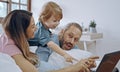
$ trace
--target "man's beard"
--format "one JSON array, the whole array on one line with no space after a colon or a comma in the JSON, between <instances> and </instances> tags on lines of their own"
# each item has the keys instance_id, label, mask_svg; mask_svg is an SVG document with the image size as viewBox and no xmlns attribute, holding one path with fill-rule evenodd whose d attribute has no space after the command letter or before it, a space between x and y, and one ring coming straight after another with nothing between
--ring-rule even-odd
<instances>
[{"instance_id":1,"label":"man's beard","mask_svg":"<svg viewBox=\"0 0 120 72\"><path fill-rule=\"evenodd\" d=\"M66 50L69 50L73 48L73 44L72 44L69 42L63 40L62 43L62 48Z\"/></svg>"}]
</instances>

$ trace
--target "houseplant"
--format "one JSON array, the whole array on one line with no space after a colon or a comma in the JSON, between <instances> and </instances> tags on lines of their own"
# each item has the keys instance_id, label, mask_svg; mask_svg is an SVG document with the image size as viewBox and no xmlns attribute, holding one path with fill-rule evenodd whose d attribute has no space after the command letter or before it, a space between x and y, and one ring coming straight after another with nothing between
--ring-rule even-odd
<instances>
[{"instance_id":1,"label":"houseplant","mask_svg":"<svg viewBox=\"0 0 120 72\"><path fill-rule=\"evenodd\" d=\"M89 31L92 33L96 33L97 32L96 29L96 23L93 19L91 22L90 20Z\"/></svg>"}]
</instances>

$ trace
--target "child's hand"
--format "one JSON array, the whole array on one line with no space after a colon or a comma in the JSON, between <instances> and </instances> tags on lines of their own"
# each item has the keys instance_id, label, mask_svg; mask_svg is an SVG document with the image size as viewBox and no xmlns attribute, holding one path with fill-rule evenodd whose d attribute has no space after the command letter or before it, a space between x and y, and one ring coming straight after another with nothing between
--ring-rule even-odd
<instances>
[{"instance_id":1,"label":"child's hand","mask_svg":"<svg viewBox=\"0 0 120 72\"><path fill-rule=\"evenodd\" d=\"M79 61L68 54L66 54L62 56L66 59L66 62L70 62L73 63L73 60L77 61Z\"/></svg>"}]
</instances>

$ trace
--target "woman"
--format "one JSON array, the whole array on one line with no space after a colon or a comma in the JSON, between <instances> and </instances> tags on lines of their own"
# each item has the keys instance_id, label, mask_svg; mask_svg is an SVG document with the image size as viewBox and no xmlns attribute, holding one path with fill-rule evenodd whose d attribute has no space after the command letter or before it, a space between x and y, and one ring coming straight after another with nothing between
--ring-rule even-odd
<instances>
[{"instance_id":1,"label":"woman","mask_svg":"<svg viewBox=\"0 0 120 72\"><path fill-rule=\"evenodd\" d=\"M36 29L36 25L35 27L33 16L32 18L32 13L22 10L15 10L11 12L10 12L5 18L2 25L5 33L1 35L0 40L2 42L2 46L1 46L2 48L0 50L2 50L0 51L9 55L14 59L16 63L23 71L24 72L37 72L37 70L34 65L36 65L38 62L37 57L33 52L32 54L29 50L29 45L27 41L27 39L34 37L34 32ZM26 68L27 67L29 68Z\"/></svg>"},{"instance_id":2,"label":"woman","mask_svg":"<svg viewBox=\"0 0 120 72\"><path fill-rule=\"evenodd\" d=\"M34 33L37 28L36 28L34 20L32 16L32 13L28 12L29 11L19 10L13 10L15 11L11 11L5 18L2 25L4 30L4 35L3 33L0 37L0 52L5 53L9 55L15 60L16 64L20 67L23 72L40 72L36 67L39 63L37 56L34 53L30 52L29 47L28 41L27 40L34 37ZM90 58L89 60L84 60L80 61L76 64L74 65L63 69L52 71L50 72L80 72L78 71L83 72L83 71L86 72L90 72L89 67L90 67L92 66L88 66L88 61L93 64L90 65L94 65L94 58ZM40 67L42 67L42 64L40 64Z\"/></svg>"}]
</instances>

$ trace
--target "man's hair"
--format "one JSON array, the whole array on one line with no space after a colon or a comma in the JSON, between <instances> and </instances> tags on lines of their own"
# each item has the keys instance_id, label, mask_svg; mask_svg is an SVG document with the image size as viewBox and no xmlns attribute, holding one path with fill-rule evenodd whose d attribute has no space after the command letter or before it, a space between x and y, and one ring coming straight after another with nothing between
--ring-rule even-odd
<instances>
[{"instance_id":1,"label":"man's hair","mask_svg":"<svg viewBox=\"0 0 120 72\"><path fill-rule=\"evenodd\" d=\"M49 19L52 15L58 20L62 19L63 16L62 11L62 10L59 5L54 2L50 1L51 2L48 2L44 5L40 15L39 17L39 21L45 21Z\"/></svg>"},{"instance_id":2,"label":"man's hair","mask_svg":"<svg viewBox=\"0 0 120 72\"><path fill-rule=\"evenodd\" d=\"M72 22L70 24L69 22L65 29L66 32L71 26L73 26L77 28L82 32L82 28L78 23Z\"/></svg>"},{"instance_id":3,"label":"man's hair","mask_svg":"<svg viewBox=\"0 0 120 72\"><path fill-rule=\"evenodd\" d=\"M79 29L82 34L82 28L78 23L72 22L70 23L68 23L64 30L65 33L68 29L69 31L69 28L73 26ZM63 34L61 33L59 33L59 40L62 40Z\"/></svg>"}]
</instances>

